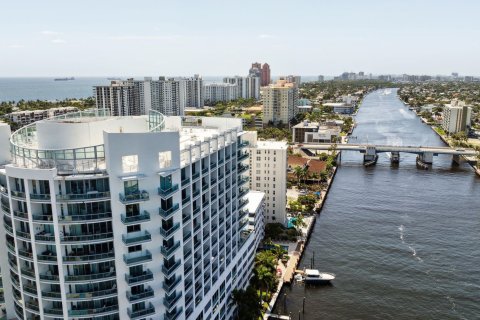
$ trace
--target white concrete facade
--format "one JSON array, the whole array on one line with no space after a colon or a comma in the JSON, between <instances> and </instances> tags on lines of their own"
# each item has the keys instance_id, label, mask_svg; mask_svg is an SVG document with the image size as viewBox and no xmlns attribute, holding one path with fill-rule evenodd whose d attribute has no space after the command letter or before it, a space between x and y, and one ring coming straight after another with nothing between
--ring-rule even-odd
<instances>
[{"instance_id":1,"label":"white concrete facade","mask_svg":"<svg viewBox=\"0 0 480 320\"><path fill-rule=\"evenodd\" d=\"M286 125L293 119L298 111L297 107L298 103L298 89L294 83L289 83L284 80L279 80L276 84L261 88L263 91L263 123L267 124L271 123L275 124L282 123Z\"/></svg>"},{"instance_id":2,"label":"white concrete facade","mask_svg":"<svg viewBox=\"0 0 480 320\"><path fill-rule=\"evenodd\" d=\"M442 128L449 134L454 134L462 131L466 131L471 124L471 114L472 110L471 107L467 106L463 101L453 100L451 104L447 104L444 109L443 114Z\"/></svg>"},{"instance_id":3,"label":"white concrete facade","mask_svg":"<svg viewBox=\"0 0 480 320\"><path fill-rule=\"evenodd\" d=\"M246 99L253 99L258 100L260 97L260 77L254 76L240 77L242 76L236 76L234 77L227 77L223 79L224 83L234 84L238 86L239 97Z\"/></svg>"},{"instance_id":4,"label":"white concrete facade","mask_svg":"<svg viewBox=\"0 0 480 320\"><path fill-rule=\"evenodd\" d=\"M226 319L233 313L228 301L232 290L246 287L252 271L255 251L263 232L263 201L254 196L256 208L246 209L250 198L247 183L248 166L243 164L242 153L246 146L242 141L242 125L239 119L164 117L155 111L146 116L112 117L97 110L78 113L74 118L45 120L20 130L10 137L12 153L11 160L0 168L0 201L4 223L0 230L0 242L6 249L5 259L0 259L7 317L23 319L199 319ZM0 125L0 146L6 143L10 134ZM254 225L249 224L253 209ZM0 160L8 156L1 153Z\"/></svg>"},{"instance_id":5,"label":"white concrete facade","mask_svg":"<svg viewBox=\"0 0 480 320\"><path fill-rule=\"evenodd\" d=\"M226 83L213 83L204 85L205 95L205 104L214 104L218 102L226 102L238 99L240 97L238 85L234 84Z\"/></svg>"},{"instance_id":6,"label":"white concrete facade","mask_svg":"<svg viewBox=\"0 0 480 320\"><path fill-rule=\"evenodd\" d=\"M286 221L286 208L287 200L286 196L287 174L287 150L288 146L286 142L282 141L257 141L257 131L247 131L244 135L244 140L249 142L248 151L248 156L250 168L250 190L265 192L265 219L266 223L280 223L284 224Z\"/></svg>"}]
</instances>

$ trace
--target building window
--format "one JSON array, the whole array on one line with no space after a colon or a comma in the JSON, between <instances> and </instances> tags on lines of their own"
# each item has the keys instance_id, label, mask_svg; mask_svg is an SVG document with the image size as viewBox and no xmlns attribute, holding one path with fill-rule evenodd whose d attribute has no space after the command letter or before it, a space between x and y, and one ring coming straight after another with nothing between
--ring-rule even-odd
<instances>
[{"instance_id":1,"label":"building window","mask_svg":"<svg viewBox=\"0 0 480 320\"><path fill-rule=\"evenodd\" d=\"M171 166L172 154L172 152L170 151L166 151L164 152L160 152L159 155L159 165L161 169L166 168Z\"/></svg>"},{"instance_id":2,"label":"building window","mask_svg":"<svg viewBox=\"0 0 480 320\"><path fill-rule=\"evenodd\" d=\"M127 156L122 156L122 169L123 173L133 173L138 172L138 155L129 155Z\"/></svg>"}]
</instances>

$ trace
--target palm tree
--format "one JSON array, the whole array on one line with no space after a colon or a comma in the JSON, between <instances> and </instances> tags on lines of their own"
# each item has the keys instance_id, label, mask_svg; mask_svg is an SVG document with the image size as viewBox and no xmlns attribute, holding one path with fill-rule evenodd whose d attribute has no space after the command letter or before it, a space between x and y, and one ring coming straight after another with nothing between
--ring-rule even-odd
<instances>
[{"instance_id":1,"label":"palm tree","mask_svg":"<svg viewBox=\"0 0 480 320\"><path fill-rule=\"evenodd\" d=\"M303 168L299 166L295 166L293 169L293 172L294 174L297 178L298 184L300 184L300 180L303 174Z\"/></svg>"},{"instance_id":2,"label":"palm tree","mask_svg":"<svg viewBox=\"0 0 480 320\"><path fill-rule=\"evenodd\" d=\"M326 182L328 178L328 172L326 170L322 170L320 173L320 179L322 182Z\"/></svg>"}]
</instances>

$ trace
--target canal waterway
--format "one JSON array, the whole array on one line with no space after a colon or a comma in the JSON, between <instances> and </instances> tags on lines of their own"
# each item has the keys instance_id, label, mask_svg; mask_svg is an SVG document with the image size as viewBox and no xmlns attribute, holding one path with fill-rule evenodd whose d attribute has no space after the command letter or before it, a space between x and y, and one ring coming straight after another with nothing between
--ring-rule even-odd
<instances>
[{"instance_id":1,"label":"canal waterway","mask_svg":"<svg viewBox=\"0 0 480 320\"><path fill-rule=\"evenodd\" d=\"M399 167L392 167L387 155L381 155L376 166L365 168L362 164L362 154L354 152L344 152L336 177L300 264L301 268L310 265L311 257L315 254L315 267L323 271L336 273L337 277L332 286L312 287L296 284L285 288L277 301L276 312L285 314L292 313L292 319L297 319L305 296L305 314L300 315L302 319L480 319L480 180L468 165L452 166L451 156L435 156L432 169L425 171L416 168L415 155L402 154ZM365 143L426 146L444 146L438 136L398 99L397 90L387 95L381 89L366 96L356 117L357 126L353 133L352 143Z\"/></svg>"}]
</instances>

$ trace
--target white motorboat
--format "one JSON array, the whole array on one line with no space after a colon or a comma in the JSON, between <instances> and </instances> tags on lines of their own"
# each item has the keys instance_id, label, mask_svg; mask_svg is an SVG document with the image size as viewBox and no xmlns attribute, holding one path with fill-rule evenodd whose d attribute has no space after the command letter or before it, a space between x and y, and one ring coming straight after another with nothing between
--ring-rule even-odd
<instances>
[{"instance_id":1,"label":"white motorboat","mask_svg":"<svg viewBox=\"0 0 480 320\"><path fill-rule=\"evenodd\" d=\"M305 269L304 276L304 282L307 284L326 284L335 279L335 274L324 272L320 272L319 270L315 269Z\"/></svg>"}]
</instances>

